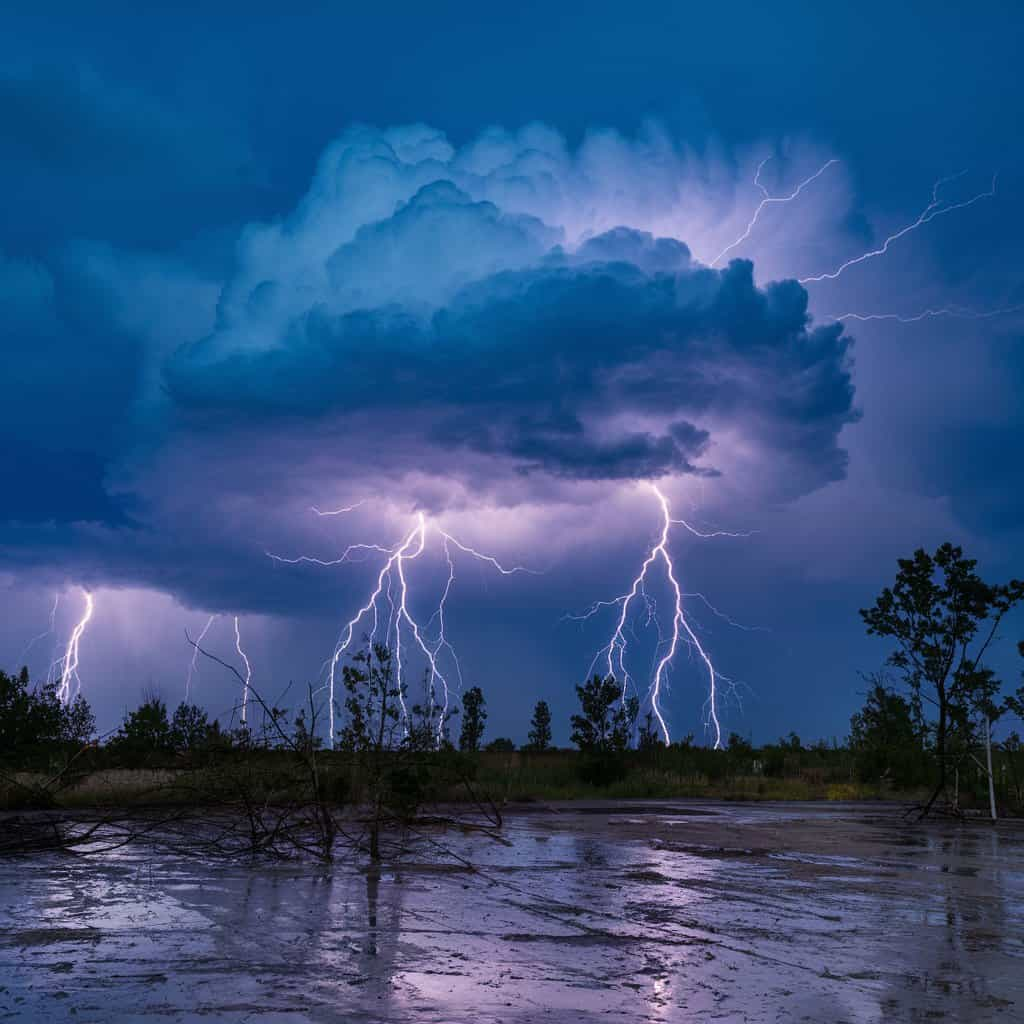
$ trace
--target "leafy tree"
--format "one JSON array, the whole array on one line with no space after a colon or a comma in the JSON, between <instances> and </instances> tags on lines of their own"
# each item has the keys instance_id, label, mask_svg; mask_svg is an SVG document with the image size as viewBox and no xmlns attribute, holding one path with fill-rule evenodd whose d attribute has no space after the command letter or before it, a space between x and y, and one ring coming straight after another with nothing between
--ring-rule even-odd
<instances>
[{"instance_id":1,"label":"leafy tree","mask_svg":"<svg viewBox=\"0 0 1024 1024\"><path fill-rule=\"evenodd\" d=\"M115 738L114 745L137 753L164 752L172 750L171 727L165 702L155 696L150 696L136 709L125 716L118 734Z\"/></svg>"},{"instance_id":2,"label":"leafy tree","mask_svg":"<svg viewBox=\"0 0 1024 1024\"><path fill-rule=\"evenodd\" d=\"M571 740L581 750L580 773L584 780L600 786L624 777L626 768L624 756L638 716L639 702L635 696L623 702L620 686L612 676L603 678L596 674L589 682L575 686L583 714L573 714Z\"/></svg>"},{"instance_id":3,"label":"leafy tree","mask_svg":"<svg viewBox=\"0 0 1024 1024\"><path fill-rule=\"evenodd\" d=\"M536 703L530 725L527 750L542 752L550 747L552 735L551 724L551 714L550 709L546 701L541 700Z\"/></svg>"},{"instance_id":4,"label":"leafy tree","mask_svg":"<svg viewBox=\"0 0 1024 1024\"><path fill-rule=\"evenodd\" d=\"M69 706L64 706L58 698L56 683L49 683L35 689L31 688L28 670L24 666L18 674L12 676L0 670L0 756L15 761L50 750L83 746L95 733L95 721L87 701L79 694Z\"/></svg>"},{"instance_id":5,"label":"leafy tree","mask_svg":"<svg viewBox=\"0 0 1024 1024\"><path fill-rule=\"evenodd\" d=\"M344 705L349 719L340 733L340 748L354 756L353 763L365 791L367 810L368 851L373 862L382 860L380 840L383 829L391 822L405 822L411 819L421 798L422 775L409 763L407 755L422 734L421 728L407 734L401 722L401 707L405 697L405 689L396 676L391 650L380 644L373 644L369 649L354 656L351 664L344 666L341 677L346 694Z\"/></svg>"},{"instance_id":6,"label":"leafy tree","mask_svg":"<svg viewBox=\"0 0 1024 1024\"><path fill-rule=\"evenodd\" d=\"M1016 690L1015 694L1007 698L1006 704L1006 708L1018 717L1024 719L1024 684ZM1023 659L1024 657L1024 640L1018 642L1018 652ZM1024 671L1022 671L1022 679L1024 679Z\"/></svg>"},{"instance_id":7,"label":"leafy tree","mask_svg":"<svg viewBox=\"0 0 1024 1024\"><path fill-rule=\"evenodd\" d=\"M192 752L206 746L209 737L210 729L207 713L199 706L182 702L176 709L171 719L169 740L172 748L180 752Z\"/></svg>"},{"instance_id":8,"label":"leafy tree","mask_svg":"<svg viewBox=\"0 0 1024 1024\"><path fill-rule=\"evenodd\" d=\"M307 720L305 708L299 710L294 723L292 742L295 749L307 755L322 748L323 740L310 729Z\"/></svg>"},{"instance_id":9,"label":"leafy tree","mask_svg":"<svg viewBox=\"0 0 1024 1024\"><path fill-rule=\"evenodd\" d=\"M898 786L909 786L916 781L923 748L922 738L909 700L891 689L882 675L872 676L872 684L862 709L851 717L850 747L855 757L859 775L863 781L889 781Z\"/></svg>"},{"instance_id":10,"label":"leafy tree","mask_svg":"<svg viewBox=\"0 0 1024 1024\"><path fill-rule=\"evenodd\" d=\"M939 547L934 556L919 548L911 559L900 559L895 584L882 590L873 607L860 610L869 634L894 640L897 648L889 655L888 664L899 671L913 698L926 700L935 709L934 748L937 761L937 776L934 790L921 812L924 816L947 789L948 761L954 748L969 749L972 742L972 717L979 712L991 719L999 712L994 702L1000 686L992 671L981 664L1002 619L1013 606L1024 599L1024 582L1014 580L1007 584L987 584L975 571L976 561L964 557L961 548L948 543Z\"/></svg>"},{"instance_id":11,"label":"leafy tree","mask_svg":"<svg viewBox=\"0 0 1024 1024\"><path fill-rule=\"evenodd\" d=\"M27 668L23 667L18 675L11 675L0 670L0 751L8 753L28 744L36 742L34 723L32 721L32 695L29 690L29 674Z\"/></svg>"},{"instance_id":12,"label":"leafy tree","mask_svg":"<svg viewBox=\"0 0 1024 1024\"><path fill-rule=\"evenodd\" d=\"M640 701L634 696L623 702L621 698L621 688L613 676L602 677L596 674L589 682L575 687L581 706L582 714L574 714L571 719L572 728L571 739L583 753L620 753L626 750L638 715Z\"/></svg>"},{"instance_id":13,"label":"leafy tree","mask_svg":"<svg viewBox=\"0 0 1024 1024\"><path fill-rule=\"evenodd\" d=\"M483 735L487 716L484 697L481 688L477 686L469 689L462 695L462 705L463 713L459 741L459 749L464 752L474 752L479 750Z\"/></svg>"},{"instance_id":14,"label":"leafy tree","mask_svg":"<svg viewBox=\"0 0 1024 1024\"><path fill-rule=\"evenodd\" d=\"M510 738L500 737L489 742L484 749L488 752L497 753L510 753L515 751L515 744Z\"/></svg>"},{"instance_id":15,"label":"leafy tree","mask_svg":"<svg viewBox=\"0 0 1024 1024\"><path fill-rule=\"evenodd\" d=\"M649 710L639 730L637 747L641 752L650 753L664 746L661 734L654 722L653 712Z\"/></svg>"},{"instance_id":16,"label":"leafy tree","mask_svg":"<svg viewBox=\"0 0 1024 1024\"><path fill-rule=\"evenodd\" d=\"M82 695L78 694L69 706L63 709L61 725L61 738L65 743L81 748L96 737L96 721L90 706Z\"/></svg>"}]
</instances>

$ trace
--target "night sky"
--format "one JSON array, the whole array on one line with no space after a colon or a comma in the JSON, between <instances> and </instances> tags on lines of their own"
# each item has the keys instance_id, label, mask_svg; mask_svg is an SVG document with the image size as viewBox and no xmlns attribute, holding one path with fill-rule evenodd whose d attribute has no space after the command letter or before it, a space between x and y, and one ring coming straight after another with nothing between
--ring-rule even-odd
<instances>
[{"instance_id":1,"label":"night sky","mask_svg":"<svg viewBox=\"0 0 1024 1024\"><path fill-rule=\"evenodd\" d=\"M894 576L896 558L952 539L995 581L1021 574L1024 557L1024 257L1024 91L1020 87L1018 4L614 4L388 5L295 4L273 16L251 5L177 5L173 16L116 4L5 4L0 20L0 324L5 386L0 411L0 664L45 677L92 592L96 608L80 642L79 680L105 729L147 692L182 700L193 652L186 642L214 618L205 643L236 664L234 616L260 693L294 707L307 684L320 685L340 632L370 596L386 559L424 519L423 555L405 563L410 617L438 638L436 607L456 566L443 618L466 685L482 685L490 708L489 734L524 740L533 701L548 699L563 743L574 692L616 626L616 596L628 592L663 525L654 482L694 532L673 524L668 542L690 627L718 669L721 726L765 742L793 729L805 739L842 736L886 645L865 635L857 612ZM627 624L632 681L645 697L672 618L671 583L657 565ZM708 675L695 646L681 643L659 700L672 735L708 740ZM220 715L238 700L236 680L208 662L192 677L192 696ZM1021 617L1008 623L996 666L1016 687ZM406 624L410 679L424 668ZM466 547L531 572L504 573ZM450 650L438 648L447 677L458 688Z\"/></svg>"}]
</instances>

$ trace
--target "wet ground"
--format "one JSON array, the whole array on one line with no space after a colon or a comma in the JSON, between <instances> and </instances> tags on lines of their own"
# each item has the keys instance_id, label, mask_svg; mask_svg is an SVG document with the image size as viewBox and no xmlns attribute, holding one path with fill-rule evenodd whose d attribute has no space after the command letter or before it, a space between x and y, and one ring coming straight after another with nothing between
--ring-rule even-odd
<instances>
[{"instance_id":1,"label":"wet ground","mask_svg":"<svg viewBox=\"0 0 1024 1024\"><path fill-rule=\"evenodd\" d=\"M1012 823L908 825L892 807L633 803L536 809L507 816L505 846L478 835L448 834L437 839L477 867L475 872L424 847L378 876L352 865L215 864L148 852L142 845L95 857L56 855L0 862L0 1021L97 1021L367 1022L688 1021L1024 1021L1024 826Z\"/></svg>"}]
</instances>

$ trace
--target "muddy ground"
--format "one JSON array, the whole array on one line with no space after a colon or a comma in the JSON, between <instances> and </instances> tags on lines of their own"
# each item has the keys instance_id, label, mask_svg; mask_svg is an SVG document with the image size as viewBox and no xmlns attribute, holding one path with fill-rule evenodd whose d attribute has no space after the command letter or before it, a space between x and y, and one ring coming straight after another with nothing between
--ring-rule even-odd
<instances>
[{"instance_id":1,"label":"muddy ground","mask_svg":"<svg viewBox=\"0 0 1024 1024\"><path fill-rule=\"evenodd\" d=\"M374 876L360 864L216 864L154 852L140 845L95 857L55 855L0 862L0 1020L28 1021L365 1022L689 1021L1024 1021L1024 825L1012 823L905 823L898 808L880 806L656 804L537 807L508 814L505 845L463 833L435 837L477 871L420 844L403 863Z\"/></svg>"}]
</instances>

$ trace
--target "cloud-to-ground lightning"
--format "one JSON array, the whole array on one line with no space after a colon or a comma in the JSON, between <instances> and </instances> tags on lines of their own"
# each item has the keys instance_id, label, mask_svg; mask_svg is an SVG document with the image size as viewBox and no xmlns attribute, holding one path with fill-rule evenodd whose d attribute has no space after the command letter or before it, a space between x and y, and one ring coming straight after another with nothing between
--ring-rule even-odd
<instances>
[{"instance_id":1,"label":"cloud-to-ground lightning","mask_svg":"<svg viewBox=\"0 0 1024 1024\"><path fill-rule=\"evenodd\" d=\"M461 666L446 633L446 607L456 576L454 549L488 565L503 575L535 572L522 566L506 566L495 557L463 543L419 512L412 528L396 546L360 543L349 545L337 559L322 559L310 556L287 558L267 553L277 563L333 566L352 561L353 552L383 553L385 559L367 599L344 625L327 665L328 719L331 746L335 739L335 696L340 662L357 640L359 627L365 623L371 645L381 635L394 654L403 723L407 721L408 712L402 691L406 671L402 654L409 645L421 654L426 663L428 692L432 696L435 686L440 686L440 706L436 730L440 741L449 711L452 681L462 681ZM428 535L432 530L440 537L448 574L435 609L427 621L420 621L411 608L408 563L417 560L426 549ZM447 670L441 654L447 654L453 668ZM358 508L361 502L338 512Z\"/></svg>"},{"instance_id":2,"label":"cloud-to-ground lightning","mask_svg":"<svg viewBox=\"0 0 1024 1024\"><path fill-rule=\"evenodd\" d=\"M748 222L743 233L726 246L708 265L714 267L730 252L749 238L763 211L769 206L787 204L797 199L803 190L816 180L838 161L834 158L828 160L812 175L800 182L792 192L783 196L772 196L761 182L760 177L762 170L773 157L769 156L763 159L758 166L753 182L762 194L762 198Z\"/></svg>"},{"instance_id":3,"label":"cloud-to-ground lightning","mask_svg":"<svg viewBox=\"0 0 1024 1024\"><path fill-rule=\"evenodd\" d=\"M670 734L661 709L660 700L668 671L681 643L688 644L702 662L708 677L708 722L713 732L715 749L722 747L722 732L719 717L719 682L723 680L685 612L685 599L690 596L698 597L716 614L731 622L699 594L684 594L668 544L672 525L681 525L697 537L748 537L749 533L722 531L700 531L685 520L673 518L668 500L659 487L651 484L662 514L660 533L656 543L651 547L629 589L613 599L595 602L585 613L568 617L580 621L588 620L602 608L618 607L618 615L609 642L599 650L592 667L604 656L608 674L621 680L624 700L633 681L627 665L628 641L627 634L631 608L639 600L644 602L648 618L657 625L659 634L655 665L647 691L647 700L665 743L670 743ZM667 635L662 632L656 610L646 591L650 571L659 562L663 567L672 598L671 628Z\"/></svg>"},{"instance_id":4,"label":"cloud-to-ground lightning","mask_svg":"<svg viewBox=\"0 0 1024 1024\"><path fill-rule=\"evenodd\" d=\"M841 263L835 270L798 279L799 283L806 284L838 279L848 268L885 254L893 243L941 216L970 207L982 200L996 196L997 175L993 175L990 188L967 199L955 203L951 203L940 198L940 193L943 187L952 181L962 177L964 172L938 179L932 188L932 199L915 220L889 235L878 247L864 252Z\"/></svg>"},{"instance_id":5,"label":"cloud-to-ground lightning","mask_svg":"<svg viewBox=\"0 0 1024 1024\"><path fill-rule=\"evenodd\" d=\"M218 616L210 614L205 625L199 635L198 639L194 645L186 678L185 689L185 703L190 703L192 682L197 670L197 661L201 645L213 623Z\"/></svg>"},{"instance_id":6,"label":"cloud-to-ground lightning","mask_svg":"<svg viewBox=\"0 0 1024 1024\"><path fill-rule=\"evenodd\" d=\"M60 679L57 691L58 700L68 705L81 689L81 680L78 672L79 664L79 647L82 637L94 611L94 598L91 592L82 588L85 605L82 616L73 628L68 640L63 657L60 661ZM71 693L74 684L75 694Z\"/></svg>"},{"instance_id":7,"label":"cloud-to-ground lightning","mask_svg":"<svg viewBox=\"0 0 1024 1024\"><path fill-rule=\"evenodd\" d=\"M247 655L242 647L239 620L239 616L235 615L234 620L235 648L244 665L244 681L241 711L241 721L244 728L247 723L247 712L252 674L251 664Z\"/></svg>"}]
</instances>

